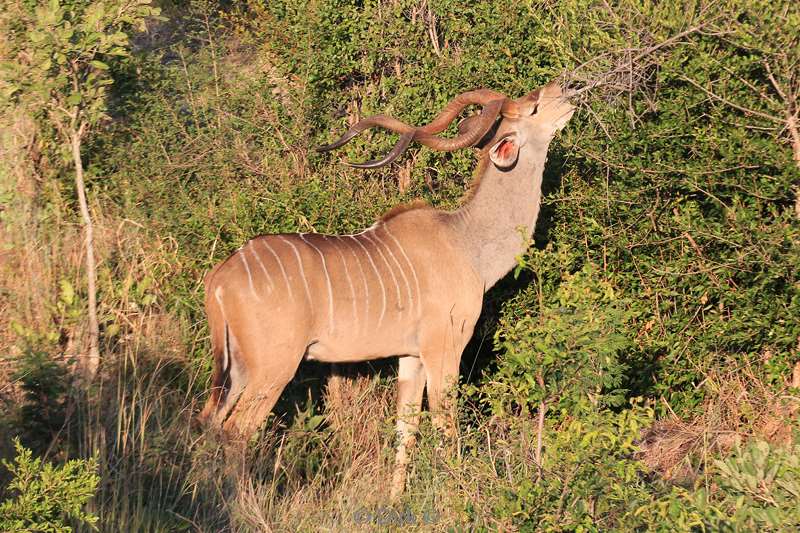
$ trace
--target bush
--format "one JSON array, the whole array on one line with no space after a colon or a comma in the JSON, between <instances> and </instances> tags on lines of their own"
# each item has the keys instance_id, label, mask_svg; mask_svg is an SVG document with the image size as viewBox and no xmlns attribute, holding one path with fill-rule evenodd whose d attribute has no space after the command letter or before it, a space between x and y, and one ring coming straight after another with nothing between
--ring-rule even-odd
<instances>
[{"instance_id":1,"label":"bush","mask_svg":"<svg viewBox=\"0 0 800 533\"><path fill-rule=\"evenodd\" d=\"M33 458L31 450L25 449L17 439L15 445L17 455L13 463L3 460L3 464L14 477L8 486L6 491L17 494L0 503L0 530L19 532L44 532L59 533L72 531L71 523L82 523L92 526L99 518L83 508L94 495L100 479L98 475L98 464L96 459L83 460L79 459L67 461L64 465L56 467L49 463L43 463L40 458Z\"/></svg>"},{"instance_id":2,"label":"bush","mask_svg":"<svg viewBox=\"0 0 800 533\"><path fill-rule=\"evenodd\" d=\"M520 531L597 531L624 530L629 510L650 500L650 489L645 481L645 468L631 457L636 450L635 442L641 429L652 421L653 410L634 405L619 413L603 410L586 414L580 418L566 416L563 422L548 427L541 477L520 475L521 471L512 473L512 482L500 491L491 511L492 516L500 520L507 518Z\"/></svg>"},{"instance_id":3,"label":"bush","mask_svg":"<svg viewBox=\"0 0 800 533\"><path fill-rule=\"evenodd\" d=\"M719 361L759 358L779 386L793 363L800 330L796 320L800 307L800 223L793 207L800 169L792 159L790 140L783 130L785 111L794 105L782 99L780 87L797 87L796 70L788 65L800 58L800 12L796 3L728 1L706 11L693 2L653 3L630 0L610 8L594 2L565 2L559 6L559 17L541 39L577 78L603 82L598 95L586 99L584 119L572 122L568 140L570 161L561 179L560 190L549 198L555 210L550 236L561 245L584 251L586 261L601 265L621 296L630 299L639 318L627 331L637 348L627 353L628 384L635 393L663 397L678 416L696 413L706 392L698 386ZM619 68L631 46L636 51L623 82ZM780 25L779 35L769 35Z\"/></svg>"},{"instance_id":4,"label":"bush","mask_svg":"<svg viewBox=\"0 0 800 533\"><path fill-rule=\"evenodd\" d=\"M536 240L517 274L487 296L481 331L496 342L484 372L464 372L481 403L462 425L463 455L424 465L438 446L423 439L413 478L447 528L462 520L487 529L645 530L649 521L666 529L775 527L775 517L793 525L792 452L771 447L762 475L746 470L762 458L744 450L726 472L705 455L707 486L674 488L635 461L637 429L657 417L697 421L724 379L748 385L748 367L770 394L750 397L723 427L748 437L762 410L747 410L755 398L784 396L785 379L797 357L800 305L800 227L794 206L799 175L786 122L798 93L799 3L729 0L714 3L571 0L548 2L282 0L219 4L205 0L178 3L175 20L149 35L136 37L136 54L109 65L115 81L109 111L114 119L93 133L86 154L88 188L99 226L101 314L108 365L97 399L102 408L91 424L75 416L77 446L98 447L109 479L100 486L103 526L111 530L191 526L207 529L309 525L352 514L352 500L369 490L370 504L382 498L383 440L375 437L348 477L331 473L348 461L327 463L329 440L360 427L340 422L334 435L301 415L296 420L308 428L285 442L281 433L267 432L239 505L247 521L223 505L229 496L200 455L183 422L206 391L209 360L200 282L207 269L257 233L292 231L349 232L369 225L387 207L418 196L446 209L457 204L469 180L475 156L467 151L445 154L418 147L389 167L368 174L342 167L337 156L321 156L310 149L342 132L350 118L383 111L415 124L428 121L456 94L482 85L518 96L563 73L584 90L577 99L580 110L551 146ZM351 142L342 154L352 160L367 159L391 145L393 136L373 132ZM45 209L29 241L46 255L47 236L73 222ZM58 415L34 420L44 442L59 419L61 388L36 403ZM51 384L59 379L54 342L31 362ZM53 202L71 202L63 172ZM749 492L749 476L768 485L768 492ZM304 398L308 381L302 376L294 383L302 392L286 402ZM71 254L63 252L42 262L58 266ZM27 297L4 286L4 300ZM699 427L693 447L707 452Z\"/></svg>"},{"instance_id":5,"label":"bush","mask_svg":"<svg viewBox=\"0 0 800 533\"><path fill-rule=\"evenodd\" d=\"M620 354L633 344L625 335L627 324L631 319L630 303L617 295L613 287L593 265L587 264L573 274L557 263L565 260L564 253L533 251L529 260L522 260L519 267L534 270L536 283L508 304L495 335L495 347L499 354L498 367L489 384L483 388L485 400L493 404L495 414L503 415L509 408L530 414L539 404L560 411L580 412L600 407L619 406L625 403L625 391L620 388L626 367L620 360ZM547 290L548 281L557 284L553 293Z\"/></svg>"},{"instance_id":6,"label":"bush","mask_svg":"<svg viewBox=\"0 0 800 533\"><path fill-rule=\"evenodd\" d=\"M800 446L786 447L772 445L764 441L753 441L726 459L714 460L704 484L692 489L677 487L669 494L637 510L635 515L643 519L645 524L656 524L656 531L688 530L692 528L705 530L738 532L757 531L797 531L800 526Z\"/></svg>"},{"instance_id":7,"label":"bush","mask_svg":"<svg viewBox=\"0 0 800 533\"><path fill-rule=\"evenodd\" d=\"M22 394L21 400L9 414L14 427L21 435L27 445L38 451L46 449L52 441L54 436L63 428L66 420L67 396L71 377L66 366L54 358L51 352L58 339L58 335L54 330L43 334L31 331L17 324L15 330L21 342L21 350L15 362L15 369L10 378L17 383Z\"/></svg>"}]
</instances>

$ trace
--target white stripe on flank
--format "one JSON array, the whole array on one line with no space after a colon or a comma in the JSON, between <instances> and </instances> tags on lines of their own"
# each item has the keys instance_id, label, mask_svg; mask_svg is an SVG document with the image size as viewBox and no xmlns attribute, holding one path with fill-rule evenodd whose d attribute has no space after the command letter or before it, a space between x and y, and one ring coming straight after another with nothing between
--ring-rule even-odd
<instances>
[{"instance_id":1,"label":"white stripe on flank","mask_svg":"<svg viewBox=\"0 0 800 533\"><path fill-rule=\"evenodd\" d=\"M364 245L360 243L356 237L351 235L352 236L348 236L359 245L366 254L373 269L375 273L382 290L382 308L377 327L380 327L385 314L386 306L386 292L385 287L379 272L369 252Z\"/></svg>"},{"instance_id":2,"label":"white stripe on flank","mask_svg":"<svg viewBox=\"0 0 800 533\"><path fill-rule=\"evenodd\" d=\"M282 235L278 236L291 247L297 259L300 272L300 276L303 282L307 298L310 305L312 304L312 301L308 284L306 279L302 262L300 255L296 247L292 242L287 239Z\"/></svg>"},{"instance_id":3,"label":"white stripe on flank","mask_svg":"<svg viewBox=\"0 0 800 533\"><path fill-rule=\"evenodd\" d=\"M224 326L227 331L227 321L225 317L224 306L223 306L221 297L222 295L222 286L217 286L214 292L215 297L218 303L223 320ZM224 341L223 356L224 357L222 367L223 371L227 370L228 366L230 363L230 354L229 356L227 337Z\"/></svg>"},{"instance_id":4,"label":"white stripe on flank","mask_svg":"<svg viewBox=\"0 0 800 533\"><path fill-rule=\"evenodd\" d=\"M335 246L335 247L339 254L344 268L350 290L353 310L353 316L356 326L357 331L359 323L358 318L356 303L356 297L354 288L349 271L346 260L340 246Z\"/></svg>"},{"instance_id":5,"label":"white stripe on flank","mask_svg":"<svg viewBox=\"0 0 800 533\"><path fill-rule=\"evenodd\" d=\"M367 232L373 230L379 226L381 222L380 220L374 223L369 227L359 232L351 234L345 235L343 236L348 237L352 237L362 235Z\"/></svg>"},{"instance_id":6,"label":"white stripe on flank","mask_svg":"<svg viewBox=\"0 0 800 533\"><path fill-rule=\"evenodd\" d=\"M256 298L260 300L261 298L255 290L251 273L245 254L244 249L240 247L238 253L247 272L249 285L250 288Z\"/></svg>"},{"instance_id":7,"label":"white stripe on flank","mask_svg":"<svg viewBox=\"0 0 800 533\"><path fill-rule=\"evenodd\" d=\"M329 309L329 329L332 333L334 329L333 319L334 311L332 289L331 282L325 259L324 255L319 248L314 245L305 238L305 234L301 233L299 235L301 239L318 253L321 259L327 285Z\"/></svg>"},{"instance_id":8,"label":"white stripe on flank","mask_svg":"<svg viewBox=\"0 0 800 533\"><path fill-rule=\"evenodd\" d=\"M386 264L389 270L396 288L397 300L397 305L401 316L403 311L400 290L399 284L396 276L388 260L383 253L380 248L369 236L365 234L364 236L369 242L373 244L383 260Z\"/></svg>"},{"instance_id":9,"label":"white stripe on flank","mask_svg":"<svg viewBox=\"0 0 800 533\"><path fill-rule=\"evenodd\" d=\"M274 257L277 262L279 266L287 288L290 300L294 303L294 298L292 289L285 269L280 258L269 244L266 239L262 239L261 242Z\"/></svg>"},{"instance_id":10,"label":"white stripe on flank","mask_svg":"<svg viewBox=\"0 0 800 533\"><path fill-rule=\"evenodd\" d=\"M362 280L364 289L365 299L365 320L363 325L366 328L368 324L369 316L369 289L365 271L361 263L359 256L354 248L347 246L351 253L355 259L360 271L362 275ZM343 237L337 236L336 239L343 239Z\"/></svg>"},{"instance_id":11,"label":"white stripe on flank","mask_svg":"<svg viewBox=\"0 0 800 533\"><path fill-rule=\"evenodd\" d=\"M421 294L419 282L416 271L412 263L406 253L404 249L400 243L389 230L388 226L384 225L383 228L387 234L394 242L397 245L410 268L415 282L417 297L418 310L422 309L421 308Z\"/></svg>"},{"instance_id":12,"label":"white stripe on flank","mask_svg":"<svg viewBox=\"0 0 800 533\"><path fill-rule=\"evenodd\" d=\"M407 277L399 262L396 258L390 247L386 245L384 241L378 238L377 231L372 234L388 252L400 272L406 286L409 300L409 308L413 308L413 297L411 291L410 285Z\"/></svg>"},{"instance_id":13,"label":"white stripe on flank","mask_svg":"<svg viewBox=\"0 0 800 533\"><path fill-rule=\"evenodd\" d=\"M256 259L261 268L264 273L268 283L270 292L273 290L274 286L272 279L262 261L255 249L255 246L251 240L250 242L251 246L248 246L251 252Z\"/></svg>"}]
</instances>

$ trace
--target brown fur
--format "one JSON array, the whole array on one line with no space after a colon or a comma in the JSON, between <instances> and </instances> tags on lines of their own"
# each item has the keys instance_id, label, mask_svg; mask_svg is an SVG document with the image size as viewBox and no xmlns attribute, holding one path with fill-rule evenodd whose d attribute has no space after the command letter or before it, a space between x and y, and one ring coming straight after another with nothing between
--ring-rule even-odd
<instances>
[{"instance_id":1,"label":"brown fur","mask_svg":"<svg viewBox=\"0 0 800 533\"><path fill-rule=\"evenodd\" d=\"M473 198L480 186L481 180L487 169L490 161L489 156L489 147L478 150L478 161L477 165L467 189L460 201L462 204L467 202Z\"/></svg>"},{"instance_id":2,"label":"brown fur","mask_svg":"<svg viewBox=\"0 0 800 533\"><path fill-rule=\"evenodd\" d=\"M498 129L485 135L487 144L479 142L478 165L467 197L472 199L470 217L454 217L418 201L388 210L374 227L358 234L338 237L306 233L261 236L235 252L241 261L226 260L206 279L206 305L215 359L219 359L212 385L219 390L205 406L215 427L221 427L237 451L262 424L303 360L337 363L364 361L399 355L397 397L399 439L390 491L393 498L403 491L424 392L434 425L455 438L455 406L450 393L458 381L459 363L481 311L484 292L512 268L520 251L519 225L538 217L543 152L537 151L504 180L493 170L488 143L510 133L530 134L532 145L546 147L555 131L563 127L573 111L556 85L546 87L553 105L535 116L521 113L515 121L499 121ZM517 212L510 218L496 215L510 204ZM361 283L354 283L349 273L361 272ZM224 363L227 343L229 365Z\"/></svg>"},{"instance_id":3,"label":"brown fur","mask_svg":"<svg viewBox=\"0 0 800 533\"><path fill-rule=\"evenodd\" d=\"M411 202L397 205L386 212L380 217L380 221L385 222L405 212L420 209L433 209L426 201L420 199L416 199Z\"/></svg>"},{"instance_id":4,"label":"brown fur","mask_svg":"<svg viewBox=\"0 0 800 533\"><path fill-rule=\"evenodd\" d=\"M228 375L229 369L223 368L224 354L226 349L227 337L226 331L227 325L223 322L209 322L212 353L214 362L210 395L208 400L203 410L197 419L202 422L207 421L212 415L219 405ZM206 287L209 287L214 274L222 265L222 263L207 273L205 280ZM206 294L206 311L209 312L209 301L212 295Z\"/></svg>"}]
</instances>

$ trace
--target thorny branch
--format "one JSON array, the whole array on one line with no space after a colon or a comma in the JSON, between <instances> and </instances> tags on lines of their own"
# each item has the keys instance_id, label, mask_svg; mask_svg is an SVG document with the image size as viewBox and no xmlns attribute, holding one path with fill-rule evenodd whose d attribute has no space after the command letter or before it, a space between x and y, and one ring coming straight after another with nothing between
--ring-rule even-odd
<instances>
[{"instance_id":1,"label":"thorny branch","mask_svg":"<svg viewBox=\"0 0 800 533\"><path fill-rule=\"evenodd\" d=\"M785 126L791 136L793 152L793 158L799 169L800 167L800 108L797 103L797 98L792 88L790 87L783 89L774 76L769 62L765 61L764 65L768 75L769 80L784 103L785 107ZM800 183L795 188L795 215L800 220ZM799 361L797 369L800 369L800 363Z\"/></svg>"},{"instance_id":2,"label":"thorny branch","mask_svg":"<svg viewBox=\"0 0 800 533\"><path fill-rule=\"evenodd\" d=\"M710 34L720 34L720 30L709 33L708 28L713 21L712 19L691 27L659 42L640 48L629 48L610 51L590 59L584 62L565 74L566 83L583 85L571 91L571 98L585 109L590 109L588 102L589 93L596 89L604 89L610 97L619 94L628 94L631 114L631 124L635 125L635 119L632 107L632 96L638 87L645 85L647 73L651 67L658 64L657 53L678 43L689 36L697 33ZM611 68L598 74L592 72L598 63L608 59L613 59ZM594 119L608 136L608 129L596 115L590 111Z\"/></svg>"},{"instance_id":3,"label":"thorny branch","mask_svg":"<svg viewBox=\"0 0 800 533\"><path fill-rule=\"evenodd\" d=\"M755 116L775 122L781 123L784 121L778 117L739 105L725 98L702 86L690 78L685 76L681 76L682 80L687 82L705 93L709 97L746 114Z\"/></svg>"},{"instance_id":4,"label":"thorny branch","mask_svg":"<svg viewBox=\"0 0 800 533\"><path fill-rule=\"evenodd\" d=\"M633 88L633 78L639 79L643 77L640 73L648 67L654 64L653 60L642 61L661 50L677 43L681 40L693 34L703 32L710 22L706 23L699 24L676 34L660 42L641 49L631 48L617 52L623 56L611 69L592 78L583 79L580 73L593 63L597 62L601 57L592 58L573 69L567 76L569 80L582 82L586 84L573 92L573 97L577 97L586 92L599 87L616 86L629 91Z\"/></svg>"},{"instance_id":5,"label":"thorny branch","mask_svg":"<svg viewBox=\"0 0 800 533\"><path fill-rule=\"evenodd\" d=\"M642 48L630 48L605 52L584 62L565 74L566 83L577 83L582 86L571 91L571 96L577 104L585 108L610 139L608 129L588 104L588 94L593 90L602 88L609 98L622 94L627 94L629 103L631 125L634 126L636 121L631 100L637 88L645 85L647 74L651 68L658 65L657 53L678 43L690 36L696 34L723 36L731 31L712 27L715 18L704 21L661 41ZM704 93L710 98L724 105L750 116L761 118L785 128L789 135L795 164L800 168L800 107L797 102L797 95L792 86L782 86L776 78L768 61L763 62L770 83L781 100L784 111L783 117L746 107L730 100L686 76L680 78ZM603 61L616 56L610 69L592 76L592 67ZM795 188L795 214L800 220L800 183ZM752 84L742 80L762 98L769 98L762 89L758 90Z\"/></svg>"}]
</instances>

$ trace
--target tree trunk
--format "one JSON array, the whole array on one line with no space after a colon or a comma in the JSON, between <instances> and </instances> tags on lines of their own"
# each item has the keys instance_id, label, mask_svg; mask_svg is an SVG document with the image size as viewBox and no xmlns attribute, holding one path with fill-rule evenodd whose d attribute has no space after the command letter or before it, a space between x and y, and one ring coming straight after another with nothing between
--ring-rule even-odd
<instances>
[{"instance_id":1,"label":"tree trunk","mask_svg":"<svg viewBox=\"0 0 800 533\"><path fill-rule=\"evenodd\" d=\"M793 158L799 169L800 167L800 125L798 125L798 113L792 113L792 108L790 107L787 111L787 128L792 138ZM795 188L796 197L795 206L795 213L797 218L800 219L800 183Z\"/></svg>"},{"instance_id":2,"label":"tree trunk","mask_svg":"<svg viewBox=\"0 0 800 533\"><path fill-rule=\"evenodd\" d=\"M543 473L542 451L543 449L543 437L545 417L547 406L545 399L542 399L539 404L537 430L537 441L534 458L537 466L537 480L541 480ZM536 378L537 382L544 393L545 389L545 385L541 373L537 373Z\"/></svg>"},{"instance_id":3,"label":"tree trunk","mask_svg":"<svg viewBox=\"0 0 800 533\"><path fill-rule=\"evenodd\" d=\"M71 133L71 143L73 159L75 167L75 183L83 222L86 256L86 268L88 291L89 348L89 354L79 362L86 378L90 380L96 375L100 360L99 345L99 326L97 314L96 287L96 267L94 253L93 230L93 224L88 206L83 174L83 169L80 150L81 146L82 128L79 132L74 129Z\"/></svg>"}]
</instances>

